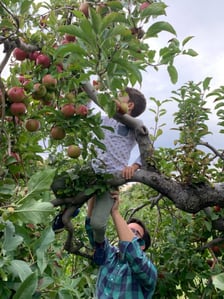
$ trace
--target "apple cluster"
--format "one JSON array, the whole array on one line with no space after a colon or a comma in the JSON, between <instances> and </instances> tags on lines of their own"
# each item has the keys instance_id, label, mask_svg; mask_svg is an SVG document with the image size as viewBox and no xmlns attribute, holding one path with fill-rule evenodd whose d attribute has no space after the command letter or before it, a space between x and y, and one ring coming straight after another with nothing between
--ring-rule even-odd
<instances>
[{"instance_id":1,"label":"apple cluster","mask_svg":"<svg viewBox=\"0 0 224 299\"><path fill-rule=\"evenodd\" d=\"M86 105L75 103L75 96L73 92L61 95L59 78L59 80L54 77L56 77L50 66L56 67L58 73L62 72L63 68L62 64L54 63L49 56L37 51L30 53L28 53L19 48L14 48L13 55L17 61L22 62L25 60L29 60L33 62L34 67L32 75L19 75L18 80L19 84L8 89L6 95L6 102L8 109L6 113L10 113L14 118L20 121L26 119L25 126L26 130L33 133L41 128L40 121L34 117L26 117L29 115L36 115L35 108L39 105L38 111L42 106L49 106L56 112L56 116L60 118L59 125L57 125L57 118L54 122L49 133L50 137L55 140L61 140L66 137L66 132L61 123L76 115L83 117L87 117L89 110ZM81 149L77 146L72 144L68 149L67 153L69 157L76 158L81 154ZM71 35L65 34L61 43L65 43L76 42L76 37ZM35 68L38 75L33 75L35 72ZM0 102L2 97L0 93Z\"/></svg>"},{"instance_id":2,"label":"apple cluster","mask_svg":"<svg viewBox=\"0 0 224 299\"><path fill-rule=\"evenodd\" d=\"M29 95L27 94L28 88L30 81L21 75L19 78L20 86L13 86L7 90L7 94L9 102L9 110L13 116L19 117L25 114L27 110L27 100ZM49 68L50 64L51 64L51 60L49 56L40 52L41 51L36 51L29 53L19 48L14 48L13 55L16 60L21 62L27 59L34 61L36 66L40 66L42 68ZM49 87L50 88L56 85L56 80L49 74L42 78L43 83L42 90ZM26 129L32 132L38 130L40 127L40 121L33 119L31 119L26 122ZM38 89L36 84L34 87L33 95L35 96L36 89Z\"/></svg>"}]
</instances>

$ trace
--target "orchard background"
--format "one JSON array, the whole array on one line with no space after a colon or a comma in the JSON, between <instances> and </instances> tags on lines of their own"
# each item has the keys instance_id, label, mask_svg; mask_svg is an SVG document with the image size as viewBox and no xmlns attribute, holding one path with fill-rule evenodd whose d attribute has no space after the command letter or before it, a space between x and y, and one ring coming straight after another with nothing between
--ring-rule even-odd
<instances>
[{"instance_id":1,"label":"orchard background","mask_svg":"<svg viewBox=\"0 0 224 299\"><path fill-rule=\"evenodd\" d=\"M223 86L210 91L210 77L198 82L190 81L174 92L172 98L161 100L150 98L150 109L155 121L154 126L149 132L144 124L125 115L125 108L113 100L127 86L141 85L142 78L149 67L156 70L165 65L173 85L178 81L178 71L175 66L175 57L186 54L196 60L197 52L187 47L191 40L191 35L180 42L172 25L165 21L157 21L157 17L166 15L166 3L159 1L62 1L55 0L43 2L25 0L15 1L0 1L0 41L4 51L0 64L0 156L2 162L0 168L0 227L1 247L0 270L0 298L34 298L93 298L97 269L91 262L91 250L84 230L85 204L90 194L105 187L105 183L100 180L86 189L85 183L88 173L81 175L79 171L95 154L95 146L103 147L100 110L135 129L143 166L127 185L118 173L109 184L121 186L122 202L122 212L127 218L133 215L144 219L149 227L153 241L152 248L148 253L158 268L159 276L155 298L224 298L224 275L223 264L224 238L223 149L215 149L212 144L207 143L206 137L210 134L208 122L211 111L206 105L208 100L214 104L212 108L217 116L217 125L223 134ZM51 228L51 222L61 205L66 204L56 200L50 188L55 174L71 169L77 170L77 194L71 203L73 208L81 207L81 211L75 220L68 219L75 229L55 235ZM156 142L163 133L163 117L166 113L165 104L177 103L178 109L172 120L178 133L174 148L156 148ZM150 39L155 38L164 31L170 34L167 44L157 51L150 46ZM113 226L109 223L107 234L110 240L116 242ZM9 77L2 76L5 67L9 68ZM90 107L90 100L100 109Z\"/></svg>"}]
</instances>

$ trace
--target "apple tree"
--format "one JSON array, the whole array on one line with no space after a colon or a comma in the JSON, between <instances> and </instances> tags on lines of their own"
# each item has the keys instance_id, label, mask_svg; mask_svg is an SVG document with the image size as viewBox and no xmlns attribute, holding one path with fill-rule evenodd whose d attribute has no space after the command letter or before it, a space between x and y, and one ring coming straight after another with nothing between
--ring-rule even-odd
<instances>
[{"instance_id":1,"label":"apple tree","mask_svg":"<svg viewBox=\"0 0 224 299\"><path fill-rule=\"evenodd\" d=\"M36 290L48 288L49 298L56 298L57 283L55 271L60 274L69 268L58 256L60 263L54 270L50 262L54 261L53 252L57 251L54 234L49 226L56 207L67 206L67 216L64 223L67 230L66 251L83 257L88 257L83 242L74 242L74 229L70 216L76 208L82 207L89 197L107 186L121 186L127 183L118 172L114 177L92 177L85 166L95 155L95 147L105 148L101 141L103 136L100 112L91 106L92 102L110 116L127 125L135 131L143 165L129 182L138 182L149 188L148 194L153 206L162 209L161 201L167 202L178 211L196 215L202 213L207 230L203 248L211 251L213 246L221 246L224 241L223 236L224 227L223 216L224 199L223 188L223 152L206 143L206 137L210 132L206 123L210 112L206 106L206 101L215 97L214 105L219 121L217 125L223 126L223 86L211 92L209 86L211 78L207 78L198 83L189 82L173 93L170 101L177 102L178 110L174 115L174 122L179 133L174 148L156 149L156 141L163 132L160 120L165 112L163 105L167 102L151 99L150 111L155 117L155 129L150 132L142 122L126 115L124 109L113 99L128 86L141 85L143 74L150 68L158 70L160 66L166 66L172 83L177 83L178 73L175 67L175 58L179 55L198 55L193 49L185 49L192 37L187 37L180 42L172 25L165 21L155 20L166 15L166 4L160 1L64 1L50 0L45 2L25 0L21 1L7 0L0 2L1 15L0 20L1 33L0 40L3 53L0 64L0 122L1 140L0 157L3 162L0 168L0 174L2 261L1 265L2 287L2 296L9 298L15 292L14 298L21 298L30 294L41 296ZM73 197L56 198L50 189L55 176L61 174L73 168L75 192ZM83 281L74 280L72 291L66 282L59 290L62 299L69 293L80 298L88 294L75 293L74 287L78 284L91 286L86 276ZM168 32L170 37L166 45L158 51L150 46L150 41L164 31Z\"/></svg>"}]
</instances>

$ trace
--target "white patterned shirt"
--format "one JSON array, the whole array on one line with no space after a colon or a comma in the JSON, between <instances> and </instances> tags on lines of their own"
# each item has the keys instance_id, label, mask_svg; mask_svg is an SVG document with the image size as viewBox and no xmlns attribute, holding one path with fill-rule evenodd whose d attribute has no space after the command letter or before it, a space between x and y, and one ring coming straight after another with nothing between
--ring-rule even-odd
<instances>
[{"instance_id":1,"label":"white patterned shirt","mask_svg":"<svg viewBox=\"0 0 224 299\"><path fill-rule=\"evenodd\" d=\"M102 126L110 127L114 130L103 129L105 135L103 141L102 141L106 147L106 152L98 148L96 149L97 153L97 159L93 159L92 166L95 172L103 172L114 173L123 170L128 164L132 150L137 143L136 142L134 131L125 125L119 122L112 118L106 116L102 118ZM135 161L141 166L140 158Z\"/></svg>"}]
</instances>

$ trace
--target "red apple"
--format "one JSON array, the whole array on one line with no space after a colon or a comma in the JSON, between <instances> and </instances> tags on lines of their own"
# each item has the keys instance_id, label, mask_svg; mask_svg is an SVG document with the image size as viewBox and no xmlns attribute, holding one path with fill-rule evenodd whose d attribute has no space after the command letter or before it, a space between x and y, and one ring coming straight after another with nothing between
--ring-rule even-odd
<instances>
[{"instance_id":1,"label":"red apple","mask_svg":"<svg viewBox=\"0 0 224 299\"><path fill-rule=\"evenodd\" d=\"M81 148L80 150L79 146L74 145L70 145L67 149L68 156L72 158L77 158L79 157L81 153Z\"/></svg>"},{"instance_id":2,"label":"red apple","mask_svg":"<svg viewBox=\"0 0 224 299\"><path fill-rule=\"evenodd\" d=\"M40 52L36 51L29 53L29 59L33 61L36 61L37 58L40 54Z\"/></svg>"},{"instance_id":3,"label":"red apple","mask_svg":"<svg viewBox=\"0 0 224 299\"><path fill-rule=\"evenodd\" d=\"M215 212L219 212L221 209L221 207L217 205L215 207L214 205L214 210Z\"/></svg>"},{"instance_id":4,"label":"red apple","mask_svg":"<svg viewBox=\"0 0 224 299\"><path fill-rule=\"evenodd\" d=\"M43 76L42 81L43 85L46 86L47 89L54 89L56 87L57 83L57 79L55 79L51 74L47 74Z\"/></svg>"},{"instance_id":5,"label":"red apple","mask_svg":"<svg viewBox=\"0 0 224 299\"><path fill-rule=\"evenodd\" d=\"M22 84L24 84L24 83L26 80L25 76L21 75L18 77L19 82Z\"/></svg>"},{"instance_id":6,"label":"red apple","mask_svg":"<svg viewBox=\"0 0 224 299\"><path fill-rule=\"evenodd\" d=\"M26 226L28 228L31 230L36 230L36 228L34 224L32 223L27 223Z\"/></svg>"},{"instance_id":7,"label":"red apple","mask_svg":"<svg viewBox=\"0 0 224 299\"><path fill-rule=\"evenodd\" d=\"M214 262L215 261L211 259L207 259L206 261L209 266L212 267Z\"/></svg>"},{"instance_id":8,"label":"red apple","mask_svg":"<svg viewBox=\"0 0 224 299\"><path fill-rule=\"evenodd\" d=\"M65 136L65 131L62 127L56 126L55 126L51 128L50 134L51 138L52 138L56 140L60 140L64 138Z\"/></svg>"},{"instance_id":9,"label":"red apple","mask_svg":"<svg viewBox=\"0 0 224 299\"><path fill-rule=\"evenodd\" d=\"M70 43L68 40L64 39L61 41L61 45L67 44Z\"/></svg>"},{"instance_id":10,"label":"red apple","mask_svg":"<svg viewBox=\"0 0 224 299\"><path fill-rule=\"evenodd\" d=\"M144 35L145 32L144 31L142 28L143 27L134 27L130 29L132 34L133 35L134 35L139 39L141 39Z\"/></svg>"},{"instance_id":11,"label":"red apple","mask_svg":"<svg viewBox=\"0 0 224 299\"><path fill-rule=\"evenodd\" d=\"M17 103L12 103L10 106L10 110L12 114L13 115L18 116L24 114L25 114L26 110L26 105L24 103L20 102L19 103L15 102Z\"/></svg>"},{"instance_id":12,"label":"red apple","mask_svg":"<svg viewBox=\"0 0 224 299\"><path fill-rule=\"evenodd\" d=\"M39 23L40 27L45 28L47 27L47 22L49 15L43 15L42 17L41 15L40 22Z\"/></svg>"},{"instance_id":13,"label":"red apple","mask_svg":"<svg viewBox=\"0 0 224 299\"><path fill-rule=\"evenodd\" d=\"M82 3L81 2L79 9L88 19L89 13L89 4L86 2Z\"/></svg>"},{"instance_id":14,"label":"red apple","mask_svg":"<svg viewBox=\"0 0 224 299\"><path fill-rule=\"evenodd\" d=\"M99 90L101 88L101 84L100 81L94 80L93 81L93 85L96 90Z\"/></svg>"},{"instance_id":15,"label":"red apple","mask_svg":"<svg viewBox=\"0 0 224 299\"><path fill-rule=\"evenodd\" d=\"M66 34L64 38L64 40L67 40L69 42L75 42L76 41L76 37L73 35Z\"/></svg>"},{"instance_id":16,"label":"red apple","mask_svg":"<svg viewBox=\"0 0 224 299\"><path fill-rule=\"evenodd\" d=\"M88 113L88 107L84 105L81 105L77 107L76 110L76 114L79 115L86 116Z\"/></svg>"},{"instance_id":17,"label":"red apple","mask_svg":"<svg viewBox=\"0 0 224 299\"><path fill-rule=\"evenodd\" d=\"M26 79L23 84L24 90L30 92L33 86L33 82L29 79Z\"/></svg>"},{"instance_id":18,"label":"red apple","mask_svg":"<svg viewBox=\"0 0 224 299\"><path fill-rule=\"evenodd\" d=\"M10 88L7 93L9 98L11 102L23 102L25 98L25 94L24 89L23 87L13 86L15 87Z\"/></svg>"},{"instance_id":19,"label":"red apple","mask_svg":"<svg viewBox=\"0 0 224 299\"><path fill-rule=\"evenodd\" d=\"M48 68L50 66L51 62L50 58L48 58L50 57L44 54L39 54L36 59L36 64L39 65L40 65L44 68Z\"/></svg>"},{"instance_id":20,"label":"red apple","mask_svg":"<svg viewBox=\"0 0 224 299\"><path fill-rule=\"evenodd\" d=\"M56 65L57 72L59 73L63 72L63 65L64 64L60 63Z\"/></svg>"},{"instance_id":21,"label":"red apple","mask_svg":"<svg viewBox=\"0 0 224 299\"><path fill-rule=\"evenodd\" d=\"M28 53L23 50L19 48L15 48L13 52L13 56L17 59L15 60L21 61L25 60L28 56Z\"/></svg>"},{"instance_id":22,"label":"red apple","mask_svg":"<svg viewBox=\"0 0 224 299\"><path fill-rule=\"evenodd\" d=\"M212 249L214 253L220 253L220 249L219 246L215 245L210 248Z\"/></svg>"},{"instance_id":23,"label":"red apple","mask_svg":"<svg viewBox=\"0 0 224 299\"><path fill-rule=\"evenodd\" d=\"M146 1L147 2L143 2L140 6L140 10L142 11L147 8L150 4L150 3Z\"/></svg>"},{"instance_id":24,"label":"red apple","mask_svg":"<svg viewBox=\"0 0 224 299\"><path fill-rule=\"evenodd\" d=\"M70 117L74 115L76 111L75 106L73 104L69 103L70 104L66 104L62 106L61 110L62 114L66 117Z\"/></svg>"},{"instance_id":25,"label":"red apple","mask_svg":"<svg viewBox=\"0 0 224 299\"><path fill-rule=\"evenodd\" d=\"M40 129L40 124L39 120L35 119L28 119L26 122L25 126L28 131L30 132L34 132Z\"/></svg>"}]
</instances>

